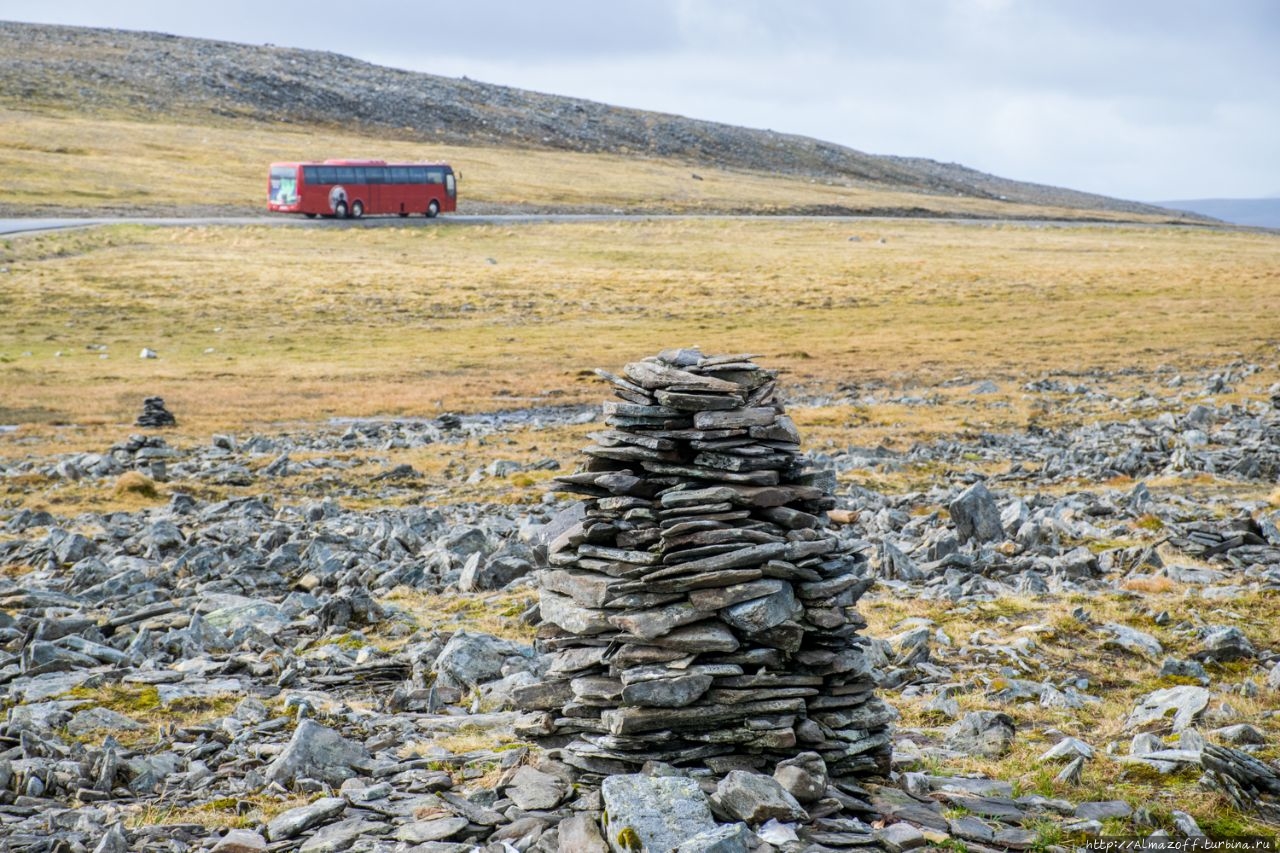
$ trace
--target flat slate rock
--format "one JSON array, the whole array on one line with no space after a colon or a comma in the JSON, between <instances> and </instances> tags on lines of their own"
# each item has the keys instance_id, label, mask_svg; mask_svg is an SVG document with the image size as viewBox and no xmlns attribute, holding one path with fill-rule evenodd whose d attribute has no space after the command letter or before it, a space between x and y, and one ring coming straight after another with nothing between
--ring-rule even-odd
<instances>
[{"instance_id":1,"label":"flat slate rock","mask_svg":"<svg viewBox=\"0 0 1280 853\"><path fill-rule=\"evenodd\" d=\"M288 810L278 815L267 824L266 838L272 842L293 838L312 827L329 822L347 809L347 801L340 797L328 797L316 801L307 805Z\"/></svg>"},{"instance_id":2,"label":"flat slate rock","mask_svg":"<svg viewBox=\"0 0 1280 853\"><path fill-rule=\"evenodd\" d=\"M749 427L762 427L774 424L779 414L777 410L771 407L745 408L730 411L707 411L694 414L694 427L701 430L734 429Z\"/></svg>"},{"instance_id":3,"label":"flat slate rock","mask_svg":"<svg viewBox=\"0 0 1280 853\"><path fill-rule=\"evenodd\" d=\"M1210 692L1202 687L1182 685L1155 691L1141 698L1126 720L1125 728L1130 730L1153 726L1159 728L1171 727L1173 731L1180 732L1193 726L1199 715L1209 703Z\"/></svg>"},{"instance_id":4,"label":"flat slate rock","mask_svg":"<svg viewBox=\"0 0 1280 853\"><path fill-rule=\"evenodd\" d=\"M1074 817L1082 819L1100 820L1115 819L1123 819L1129 817L1133 812L1133 808L1126 801L1117 800L1113 801L1104 801L1086 802L1078 804L1075 810Z\"/></svg>"},{"instance_id":5,"label":"flat slate rock","mask_svg":"<svg viewBox=\"0 0 1280 853\"><path fill-rule=\"evenodd\" d=\"M685 777L653 777L632 774L610 776L604 780L601 790L608 823L604 834L612 853L634 853L637 849L671 851L692 837L716 829L708 800L695 780Z\"/></svg>"},{"instance_id":6,"label":"flat slate rock","mask_svg":"<svg viewBox=\"0 0 1280 853\"><path fill-rule=\"evenodd\" d=\"M448 817L414 821L401 825L396 831L394 836L397 840L413 844L422 844L428 842L440 841L456 836L468 827L469 821L464 817Z\"/></svg>"},{"instance_id":7,"label":"flat slate rock","mask_svg":"<svg viewBox=\"0 0 1280 853\"><path fill-rule=\"evenodd\" d=\"M625 686L621 692L621 700L628 705L661 708L681 708L691 704L707 692L713 682L712 676L703 674L692 674L670 678L641 681Z\"/></svg>"}]
</instances>

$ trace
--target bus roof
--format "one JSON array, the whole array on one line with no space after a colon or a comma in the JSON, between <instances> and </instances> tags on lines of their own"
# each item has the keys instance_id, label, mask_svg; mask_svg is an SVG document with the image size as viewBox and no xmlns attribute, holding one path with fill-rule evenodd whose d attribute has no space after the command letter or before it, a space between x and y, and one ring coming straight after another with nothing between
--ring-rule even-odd
<instances>
[{"instance_id":1,"label":"bus roof","mask_svg":"<svg viewBox=\"0 0 1280 853\"><path fill-rule=\"evenodd\" d=\"M362 160L328 159L323 161L303 161L270 163L270 167L288 167L326 165L347 166L422 166L426 165L433 166L443 166L450 169L449 164L441 161L393 162L382 160Z\"/></svg>"}]
</instances>

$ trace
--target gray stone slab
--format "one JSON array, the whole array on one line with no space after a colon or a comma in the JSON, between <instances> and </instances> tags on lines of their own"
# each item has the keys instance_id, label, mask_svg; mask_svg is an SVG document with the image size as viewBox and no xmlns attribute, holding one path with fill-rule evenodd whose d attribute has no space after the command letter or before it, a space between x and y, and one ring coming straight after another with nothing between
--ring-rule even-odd
<instances>
[{"instance_id":1,"label":"gray stone slab","mask_svg":"<svg viewBox=\"0 0 1280 853\"><path fill-rule=\"evenodd\" d=\"M784 821L807 820L808 814L796 799L774 778L741 770L735 770L728 773L720 782L712 799L720 810L750 825L759 825L770 819Z\"/></svg>"},{"instance_id":2,"label":"gray stone slab","mask_svg":"<svg viewBox=\"0 0 1280 853\"><path fill-rule=\"evenodd\" d=\"M1131 730L1149 726L1170 727L1177 733L1191 727L1209 702L1210 694L1207 689L1195 686L1184 685L1158 690L1144 696L1126 719L1125 728Z\"/></svg>"},{"instance_id":3,"label":"gray stone slab","mask_svg":"<svg viewBox=\"0 0 1280 853\"><path fill-rule=\"evenodd\" d=\"M712 831L716 827L707 798L695 780L686 777L629 775L610 775L602 784L602 795L608 820L606 839L612 853L634 853L637 849L669 851L702 832Z\"/></svg>"}]
</instances>

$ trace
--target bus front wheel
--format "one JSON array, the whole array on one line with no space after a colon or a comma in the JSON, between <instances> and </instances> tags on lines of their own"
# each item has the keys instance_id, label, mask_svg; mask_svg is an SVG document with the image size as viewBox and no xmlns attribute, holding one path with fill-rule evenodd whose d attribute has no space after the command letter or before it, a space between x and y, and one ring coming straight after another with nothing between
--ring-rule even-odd
<instances>
[{"instance_id":1,"label":"bus front wheel","mask_svg":"<svg viewBox=\"0 0 1280 853\"><path fill-rule=\"evenodd\" d=\"M334 214L336 218L343 219L348 217L348 207L346 201L339 201L334 207Z\"/></svg>"},{"instance_id":2,"label":"bus front wheel","mask_svg":"<svg viewBox=\"0 0 1280 853\"><path fill-rule=\"evenodd\" d=\"M363 217L364 213L364 207L361 201L357 200L351 204L351 217L354 219L359 219Z\"/></svg>"},{"instance_id":3,"label":"bus front wheel","mask_svg":"<svg viewBox=\"0 0 1280 853\"><path fill-rule=\"evenodd\" d=\"M425 214L426 218L434 218L438 215L440 208L440 204L435 200L430 201Z\"/></svg>"}]
</instances>

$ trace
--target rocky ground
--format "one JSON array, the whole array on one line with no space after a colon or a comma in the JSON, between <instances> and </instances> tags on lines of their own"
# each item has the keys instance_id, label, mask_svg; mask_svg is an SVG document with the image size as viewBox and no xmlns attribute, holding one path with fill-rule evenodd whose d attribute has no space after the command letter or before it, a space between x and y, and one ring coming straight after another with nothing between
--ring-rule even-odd
<instances>
[{"instance_id":1,"label":"rocky ground","mask_svg":"<svg viewBox=\"0 0 1280 853\"><path fill-rule=\"evenodd\" d=\"M1198 376L1167 376L1143 393L1113 398L1081 378L1039 378L1018 389L1058 416L1103 405L1112 417L993 434L970 431L902 450L825 446L813 459L837 472L833 528L843 547L865 554L876 585L863 601L879 693L898 710L892 775L857 791L828 786L820 758L805 756L773 777L690 778L666 764L592 788L551 749L532 749L512 694L542 677L548 664L531 645L538 618L532 579L546 549L541 529L569 499L516 503L423 497L420 472L396 460L405 453L471 446L479 455L458 486L546 473L557 459L482 459L509 430L553 431L598 417L591 409L326 425L275 434L217 435L187 446L151 429L94 453L29 453L12 434L0 465L0 681L8 714L0 730L0 846L14 851L339 851L604 850L599 817L649 802L684 851L884 849L1058 849L1100 834L1229 835L1280 828L1280 629L1274 617L1280 578L1280 389L1243 395L1276 368L1242 363ZM111 489L143 508L66 512L22 497L34 482L47 490ZM808 405L934 405L935 389L862 392L793 395L790 410ZM376 475L358 475L350 451L366 452ZM851 801L870 804L862 819L845 817ZM894 472L930 472L922 483Z\"/></svg>"}]
</instances>

